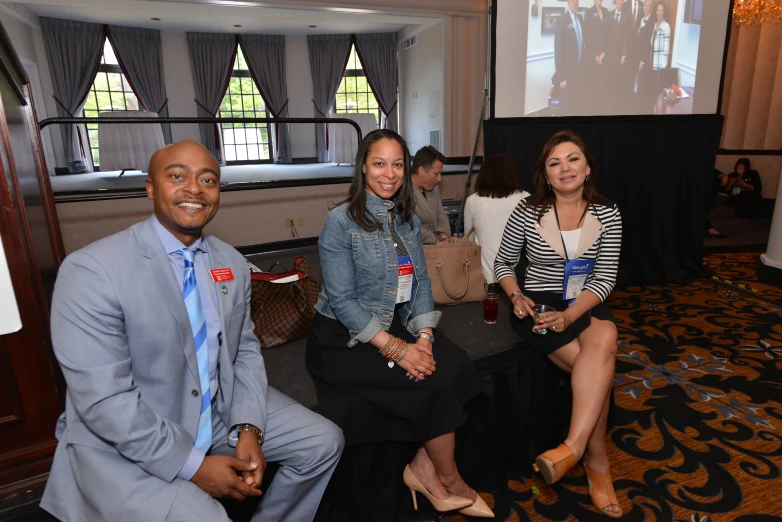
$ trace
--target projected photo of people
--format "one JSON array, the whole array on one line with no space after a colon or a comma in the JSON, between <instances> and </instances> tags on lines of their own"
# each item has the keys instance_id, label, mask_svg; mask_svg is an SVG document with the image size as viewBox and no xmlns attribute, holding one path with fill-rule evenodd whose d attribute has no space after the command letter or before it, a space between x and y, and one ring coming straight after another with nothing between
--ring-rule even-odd
<instances>
[{"instance_id":1,"label":"projected photo of people","mask_svg":"<svg viewBox=\"0 0 782 522\"><path fill-rule=\"evenodd\" d=\"M615 115L634 114L691 114L692 110L700 36L703 0L530 0L527 49L524 112L529 116Z\"/></svg>"}]
</instances>

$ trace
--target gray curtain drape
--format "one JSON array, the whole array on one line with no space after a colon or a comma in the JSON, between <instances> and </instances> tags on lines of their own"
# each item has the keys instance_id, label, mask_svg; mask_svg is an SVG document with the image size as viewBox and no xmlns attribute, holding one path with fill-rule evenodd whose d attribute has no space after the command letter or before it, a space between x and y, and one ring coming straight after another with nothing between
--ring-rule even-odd
<instances>
[{"instance_id":1,"label":"gray curtain drape","mask_svg":"<svg viewBox=\"0 0 782 522\"><path fill-rule=\"evenodd\" d=\"M215 117L219 109L228 84L236 55L237 45L236 36L232 34L212 33L197 33L187 32L187 39L196 96L196 103L199 117ZM220 148L219 127L215 124L199 124L202 144L222 163L223 159Z\"/></svg>"},{"instance_id":2,"label":"gray curtain drape","mask_svg":"<svg viewBox=\"0 0 782 522\"><path fill-rule=\"evenodd\" d=\"M315 110L315 117L326 117L331 110L350 52L351 39L350 35L308 35L308 47L313 86ZM316 124L316 143L318 162L328 162L327 126L323 124Z\"/></svg>"},{"instance_id":3,"label":"gray curtain drape","mask_svg":"<svg viewBox=\"0 0 782 522\"><path fill-rule=\"evenodd\" d=\"M161 38L159 30L117 26L109 25L108 30L108 36L121 66L134 90L147 111L156 113L162 117L168 117L167 99L163 71ZM172 141L170 124L163 124L162 128L165 141L169 145Z\"/></svg>"},{"instance_id":4,"label":"gray curtain drape","mask_svg":"<svg viewBox=\"0 0 782 522\"><path fill-rule=\"evenodd\" d=\"M397 33L381 33L355 34L356 47L369 83L386 118L386 127L391 130L398 131L397 103L398 98L397 93L398 60L397 55Z\"/></svg>"},{"instance_id":5,"label":"gray curtain drape","mask_svg":"<svg viewBox=\"0 0 782 522\"><path fill-rule=\"evenodd\" d=\"M90 88L96 76L105 37L104 25L45 17L40 17L43 40L51 75L54 94L57 104L57 110L60 117L79 117ZM89 153L88 136L78 136L77 125L62 125L61 130L68 167L73 171L84 171L88 162L85 155Z\"/></svg>"},{"instance_id":6,"label":"gray curtain drape","mask_svg":"<svg viewBox=\"0 0 782 522\"><path fill-rule=\"evenodd\" d=\"M242 47L244 56L252 76L259 88L267 108L273 117L289 117L285 61L285 37L276 35L239 35L239 41ZM275 156L275 163L291 163L291 147L288 124L274 124L274 131L276 149Z\"/></svg>"}]
</instances>

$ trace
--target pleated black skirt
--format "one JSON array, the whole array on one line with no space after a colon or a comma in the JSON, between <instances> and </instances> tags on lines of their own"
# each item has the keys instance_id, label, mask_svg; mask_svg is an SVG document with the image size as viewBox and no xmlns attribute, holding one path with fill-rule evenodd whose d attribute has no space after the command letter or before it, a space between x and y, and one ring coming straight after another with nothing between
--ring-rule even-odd
<instances>
[{"instance_id":1,"label":"pleated black skirt","mask_svg":"<svg viewBox=\"0 0 782 522\"><path fill-rule=\"evenodd\" d=\"M591 316L603 320L615 321L609 309L605 304L601 303L577 319L564 332L554 332L550 330L545 334L536 334L532 330L535 323L531 317L520 319L511 314L510 320L513 328L522 338L526 344L546 357L561 347L570 343L591 324ZM531 291L525 290L524 295L528 297L536 304L545 304L553 307L560 312L568 309L567 301L561 298L561 293L551 292Z\"/></svg>"},{"instance_id":2,"label":"pleated black skirt","mask_svg":"<svg viewBox=\"0 0 782 522\"><path fill-rule=\"evenodd\" d=\"M389 368L388 363L371 344L358 343L351 348L347 347L350 336L348 330L338 321L316 313L311 322L306 351L306 364L315 382L319 403L318 411L342 428L348 445L395 441L413 441L422 443L454 430L466 422L465 404L482 392L477 370L465 352L439 332L435 334L434 353L436 372L419 382L409 380L404 369L398 365ZM396 313L388 333L414 343L416 339L403 326Z\"/></svg>"}]
</instances>

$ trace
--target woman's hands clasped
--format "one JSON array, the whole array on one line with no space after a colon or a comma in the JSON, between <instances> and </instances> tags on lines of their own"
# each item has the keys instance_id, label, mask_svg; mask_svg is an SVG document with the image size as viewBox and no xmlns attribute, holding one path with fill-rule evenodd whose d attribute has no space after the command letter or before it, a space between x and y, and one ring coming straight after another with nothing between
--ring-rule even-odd
<instances>
[{"instance_id":1,"label":"woman's hands clasped","mask_svg":"<svg viewBox=\"0 0 782 522\"><path fill-rule=\"evenodd\" d=\"M406 370L408 378L413 378L419 381L428 376L432 375L436 368L436 363L433 357L433 352L430 344L427 340L419 339L417 343L408 343L408 349L404 358L398 362L399 366Z\"/></svg>"}]
</instances>

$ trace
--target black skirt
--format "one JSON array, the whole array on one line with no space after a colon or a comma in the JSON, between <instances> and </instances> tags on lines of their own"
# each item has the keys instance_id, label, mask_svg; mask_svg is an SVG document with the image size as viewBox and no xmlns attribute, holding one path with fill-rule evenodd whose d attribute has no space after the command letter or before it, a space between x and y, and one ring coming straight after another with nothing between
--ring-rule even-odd
<instances>
[{"instance_id":1,"label":"black skirt","mask_svg":"<svg viewBox=\"0 0 782 522\"><path fill-rule=\"evenodd\" d=\"M320 413L342 428L348 446L393 441L411 441L422 443L454 430L466 422L465 404L482 392L477 369L464 351L438 332L433 347L436 370L432 375L419 382L409 380L404 369L398 364L389 369L388 362L379 355L376 348L369 344L359 343L351 348L347 346L350 336L348 330L338 321L316 313L311 322L307 343L306 362L316 386ZM388 333L411 343L416 339L403 326L396 313Z\"/></svg>"},{"instance_id":2,"label":"black skirt","mask_svg":"<svg viewBox=\"0 0 782 522\"><path fill-rule=\"evenodd\" d=\"M526 344L532 347L542 355L547 356L571 342L590 325L592 316L602 320L616 321L605 303L601 303L584 314L575 321L563 332L554 332L550 330L545 334L537 334L532 331L534 320L528 316L521 320L512 313L510 319L513 328L522 338ZM524 295L528 297L536 304L545 304L553 307L558 311L564 311L568 308L567 300L562 300L561 293L553 292L532 291L524 290Z\"/></svg>"}]
</instances>

